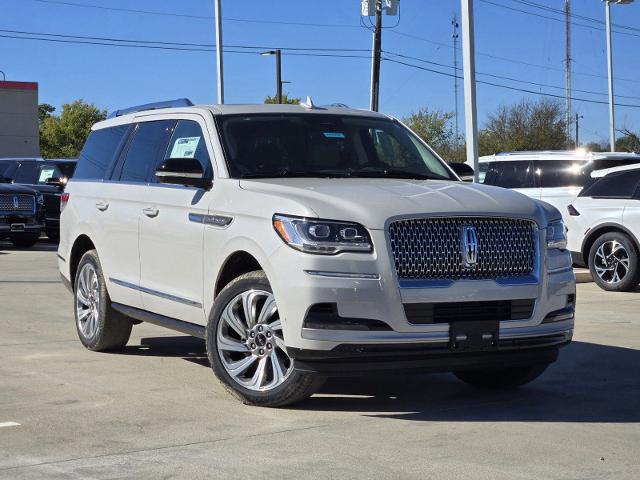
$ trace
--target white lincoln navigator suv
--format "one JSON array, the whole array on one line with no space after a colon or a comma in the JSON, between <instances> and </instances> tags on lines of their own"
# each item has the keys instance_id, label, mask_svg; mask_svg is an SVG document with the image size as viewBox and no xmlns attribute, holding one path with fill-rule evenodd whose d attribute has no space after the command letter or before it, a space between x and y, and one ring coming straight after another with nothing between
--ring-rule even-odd
<instances>
[{"instance_id":1,"label":"white lincoln navigator suv","mask_svg":"<svg viewBox=\"0 0 640 480\"><path fill-rule=\"evenodd\" d=\"M311 102L301 105L193 106L187 99L120 110L94 126L62 199L61 237L58 255L62 278L74 295L74 313L80 342L91 351L122 349L135 323L147 322L205 339L210 363L219 380L246 403L270 406L286 405L311 395L327 376L405 372L450 371L471 385L512 388L538 377L573 337L575 282L560 213L551 206L507 189L463 183L432 149L396 119L381 114L339 107L316 107Z\"/></svg>"}]
</instances>

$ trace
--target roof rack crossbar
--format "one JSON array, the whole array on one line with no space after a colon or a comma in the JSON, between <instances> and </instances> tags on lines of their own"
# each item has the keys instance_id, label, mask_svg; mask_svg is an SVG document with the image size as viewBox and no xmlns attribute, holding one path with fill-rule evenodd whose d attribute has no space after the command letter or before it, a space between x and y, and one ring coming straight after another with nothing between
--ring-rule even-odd
<instances>
[{"instance_id":1,"label":"roof rack crossbar","mask_svg":"<svg viewBox=\"0 0 640 480\"><path fill-rule=\"evenodd\" d=\"M127 114L132 113L149 110L168 108L184 107L193 106L193 103L187 97L173 100L157 102L134 106L128 108L116 110L110 113L107 118L113 118Z\"/></svg>"}]
</instances>

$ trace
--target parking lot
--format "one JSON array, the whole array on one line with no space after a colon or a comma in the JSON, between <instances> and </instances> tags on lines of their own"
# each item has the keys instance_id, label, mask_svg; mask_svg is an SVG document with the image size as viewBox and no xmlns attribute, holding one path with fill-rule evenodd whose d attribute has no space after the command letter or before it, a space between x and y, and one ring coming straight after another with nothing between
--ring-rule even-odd
<instances>
[{"instance_id":1,"label":"parking lot","mask_svg":"<svg viewBox=\"0 0 640 480\"><path fill-rule=\"evenodd\" d=\"M276 410L243 406L227 394L209 369L202 341L145 324L136 326L126 351L114 354L91 353L82 347L76 337L70 296L58 280L54 244L39 244L31 250L16 251L7 243L0 243L0 479L174 478L360 478L640 478L640 293L609 294L588 283L579 285L575 339L543 377L527 387L507 394L476 390L446 375L331 380L321 392L294 408Z\"/></svg>"}]
</instances>

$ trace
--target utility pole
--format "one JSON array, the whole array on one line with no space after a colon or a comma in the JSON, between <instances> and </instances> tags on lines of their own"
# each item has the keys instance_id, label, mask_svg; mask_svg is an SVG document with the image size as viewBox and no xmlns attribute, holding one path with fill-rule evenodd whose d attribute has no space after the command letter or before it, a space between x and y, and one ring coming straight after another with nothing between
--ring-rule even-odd
<instances>
[{"instance_id":1,"label":"utility pole","mask_svg":"<svg viewBox=\"0 0 640 480\"><path fill-rule=\"evenodd\" d=\"M580 147L579 138L579 119L581 118L577 112L575 115L575 145L576 149Z\"/></svg>"},{"instance_id":2,"label":"utility pole","mask_svg":"<svg viewBox=\"0 0 640 480\"><path fill-rule=\"evenodd\" d=\"M217 70L217 98L219 104L224 104L224 86L223 63L223 53L222 30L221 0L214 0L215 2L216 37L216 48Z\"/></svg>"},{"instance_id":3,"label":"utility pole","mask_svg":"<svg viewBox=\"0 0 640 480\"><path fill-rule=\"evenodd\" d=\"M571 125L572 122L571 87L571 21L570 23L571 11L570 0L565 0L565 23L566 45L565 59L566 67L566 148L571 150Z\"/></svg>"},{"instance_id":4,"label":"utility pole","mask_svg":"<svg viewBox=\"0 0 640 480\"><path fill-rule=\"evenodd\" d=\"M277 103L282 104L283 99L282 94L282 90L281 67L281 52L280 48L275 50L276 60L276 79Z\"/></svg>"},{"instance_id":5,"label":"utility pole","mask_svg":"<svg viewBox=\"0 0 640 480\"><path fill-rule=\"evenodd\" d=\"M453 18L451 23L453 27L453 34L452 36L453 40L454 58L453 56L454 74L454 92L455 114L455 128L456 140L459 136L459 122L458 99L458 56L457 51L459 34L458 33L459 24L458 23L457 14L454 12Z\"/></svg>"},{"instance_id":6,"label":"utility pole","mask_svg":"<svg viewBox=\"0 0 640 480\"><path fill-rule=\"evenodd\" d=\"M371 84L371 96L370 109L373 111L378 111L379 105L379 93L380 73L381 51L382 16L382 0L375 0L375 29L373 35L372 65Z\"/></svg>"},{"instance_id":7,"label":"utility pole","mask_svg":"<svg viewBox=\"0 0 640 480\"><path fill-rule=\"evenodd\" d=\"M478 143L477 115L476 94L475 61L474 28L473 5L473 0L461 0L462 14L463 50L464 87L465 109L465 123L467 163L470 163L474 171L474 182L478 182L479 178Z\"/></svg>"}]
</instances>

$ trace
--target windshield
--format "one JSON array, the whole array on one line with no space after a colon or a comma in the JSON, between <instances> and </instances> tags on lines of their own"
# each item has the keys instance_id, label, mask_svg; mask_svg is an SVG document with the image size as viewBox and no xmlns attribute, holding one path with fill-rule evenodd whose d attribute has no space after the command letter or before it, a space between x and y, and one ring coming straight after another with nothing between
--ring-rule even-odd
<instances>
[{"instance_id":1,"label":"windshield","mask_svg":"<svg viewBox=\"0 0 640 480\"><path fill-rule=\"evenodd\" d=\"M397 122L391 120L349 116L318 114L256 114L252 115L230 115L218 117L229 170L233 178L311 177L348 177L458 180L436 155L408 130Z\"/></svg>"}]
</instances>

